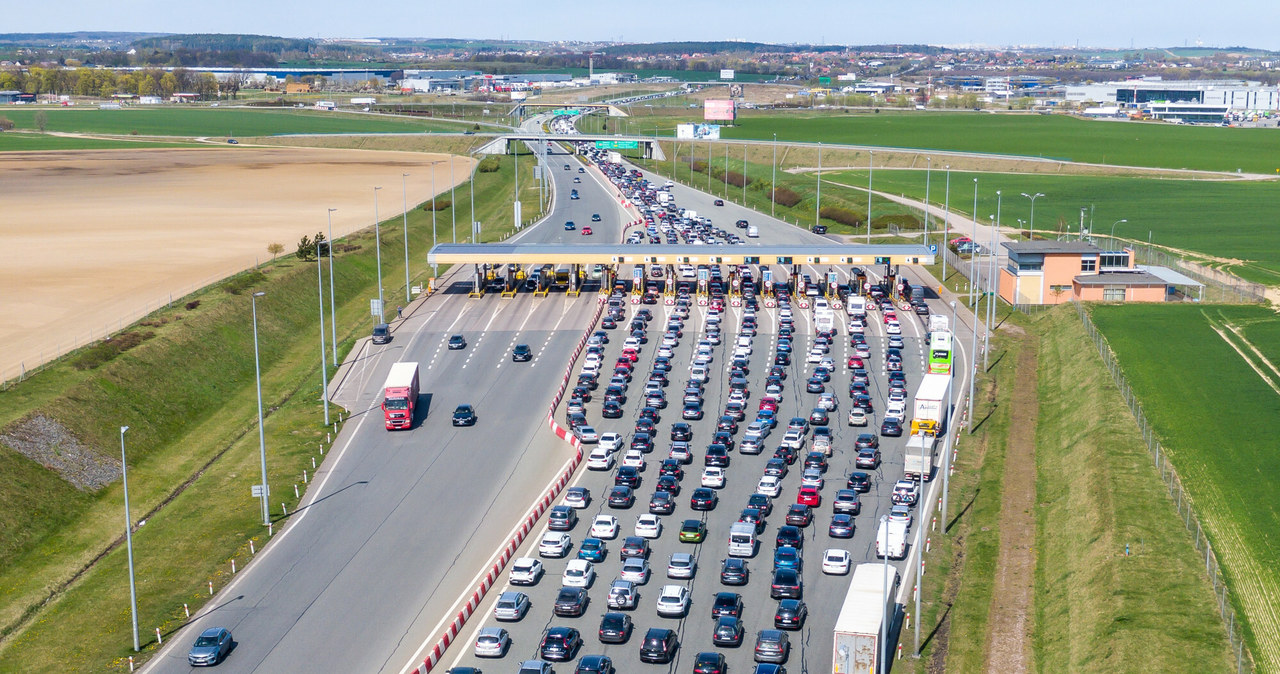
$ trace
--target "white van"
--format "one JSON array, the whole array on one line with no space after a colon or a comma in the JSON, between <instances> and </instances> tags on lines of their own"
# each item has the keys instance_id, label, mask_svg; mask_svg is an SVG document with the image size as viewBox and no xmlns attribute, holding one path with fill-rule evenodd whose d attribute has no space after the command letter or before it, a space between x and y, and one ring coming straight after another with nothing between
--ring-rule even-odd
<instances>
[{"instance_id":1,"label":"white van","mask_svg":"<svg viewBox=\"0 0 1280 674\"><path fill-rule=\"evenodd\" d=\"M690 378L693 380L705 383L708 378L708 367L701 365L694 365L690 367Z\"/></svg>"},{"instance_id":2,"label":"white van","mask_svg":"<svg viewBox=\"0 0 1280 674\"><path fill-rule=\"evenodd\" d=\"M759 238L759 231L758 227L753 225L754 226L748 226L746 234L748 238Z\"/></svg>"},{"instance_id":3,"label":"white van","mask_svg":"<svg viewBox=\"0 0 1280 674\"><path fill-rule=\"evenodd\" d=\"M882 558L887 556L891 559L901 559L905 557L906 553L908 525L906 521L890 521L883 525L877 525L876 556Z\"/></svg>"},{"instance_id":4,"label":"white van","mask_svg":"<svg viewBox=\"0 0 1280 674\"><path fill-rule=\"evenodd\" d=\"M746 522L737 522L731 526L728 548L728 555L732 557L752 557L756 552L756 534L754 524Z\"/></svg>"}]
</instances>

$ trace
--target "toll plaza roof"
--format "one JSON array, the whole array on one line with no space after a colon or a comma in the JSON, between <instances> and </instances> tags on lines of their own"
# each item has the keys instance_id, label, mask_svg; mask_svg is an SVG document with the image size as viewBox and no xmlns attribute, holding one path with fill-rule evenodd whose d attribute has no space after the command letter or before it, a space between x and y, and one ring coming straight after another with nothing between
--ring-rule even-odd
<instances>
[{"instance_id":1,"label":"toll plaza roof","mask_svg":"<svg viewBox=\"0 0 1280 674\"><path fill-rule=\"evenodd\" d=\"M641 245L631 244L512 244L502 243L480 244L436 244L427 255L428 264L683 264L782 264L865 265L882 264L905 265L927 265L935 263L935 256L929 247L922 245L883 245L832 244L780 245L704 245L682 244Z\"/></svg>"}]
</instances>

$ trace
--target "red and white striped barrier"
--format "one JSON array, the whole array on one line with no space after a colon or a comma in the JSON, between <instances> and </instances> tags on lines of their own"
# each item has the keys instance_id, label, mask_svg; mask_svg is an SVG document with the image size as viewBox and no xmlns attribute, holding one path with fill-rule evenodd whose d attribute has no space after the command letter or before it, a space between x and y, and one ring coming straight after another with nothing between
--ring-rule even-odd
<instances>
[{"instance_id":1,"label":"red and white striped barrier","mask_svg":"<svg viewBox=\"0 0 1280 674\"><path fill-rule=\"evenodd\" d=\"M416 670L420 674L427 674L433 670L488 592L497 582L505 568L528 535L534 530L536 523L548 509L569 482L577 468L581 465L583 453L578 439L554 421L554 413L562 399L576 362L601 316L605 303L602 298L585 332L575 349L567 367L560 386L549 409L547 420L550 428L560 439L567 441L575 451L567 467L548 491L543 495L534 508L521 524L520 529L504 547L501 554L480 582L465 605L457 614L423 662Z\"/></svg>"}]
</instances>

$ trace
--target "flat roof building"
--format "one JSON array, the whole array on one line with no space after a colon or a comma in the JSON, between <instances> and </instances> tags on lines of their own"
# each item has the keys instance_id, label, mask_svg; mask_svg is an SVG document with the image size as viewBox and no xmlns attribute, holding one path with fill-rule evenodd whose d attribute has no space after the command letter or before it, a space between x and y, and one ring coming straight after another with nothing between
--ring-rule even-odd
<instances>
[{"instance_id":1,"label":"flat roof building","mask_svg":"<svg viewBox=\"0 0 1280 674\"><path fill-rule=\"evenodd\" d=\"M1008 263L1000 270L999 291L1001 298L1012 304L1039 305L1064 303L1068 301L1161 302L1176 293L1174 286L1199 287L1195 281L1164 267L1136 266L1133 250L1105 251L1086 241L1031 241L1002 243L1008 251Z\"/></svg>"}]
</instances>

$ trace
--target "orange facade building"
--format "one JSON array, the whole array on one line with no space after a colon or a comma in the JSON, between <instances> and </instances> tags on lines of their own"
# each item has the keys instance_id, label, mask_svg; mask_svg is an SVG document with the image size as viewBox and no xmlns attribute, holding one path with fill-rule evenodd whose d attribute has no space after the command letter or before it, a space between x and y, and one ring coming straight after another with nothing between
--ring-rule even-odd
<instances>
[{"instance_id":1,"label":"orange facade building","mask_svg":"<svg viewBox=\"0 0 1280 674\"><path fill-rule=\"evenodd\" d=\"M999 272L999 295L1010 304L1043 305L1075 301L1156 302L1165 301L1170 293L1170 283L1149 271L1136 267L1133 250L1105 251L1085 241L1028 241L1002 243L1008 252L1008 262Z\"/></svg>"}]
</instances>

